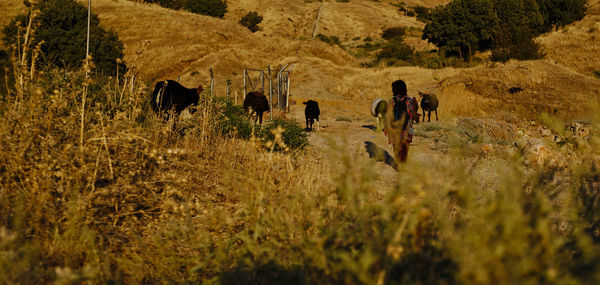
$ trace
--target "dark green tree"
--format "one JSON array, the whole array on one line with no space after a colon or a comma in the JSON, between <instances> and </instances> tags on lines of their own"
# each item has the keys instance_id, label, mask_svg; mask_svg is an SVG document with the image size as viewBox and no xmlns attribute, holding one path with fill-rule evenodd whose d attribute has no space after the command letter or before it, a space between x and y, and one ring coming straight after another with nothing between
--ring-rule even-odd
<instances>
[{"instance_id":1,"label":"dark green tree","mask_svg":"<svg viewBox=\"0 0 600 285\"><path fill-rule=\"evenodd\" d=\"M376 57L377 61L385 61L389 65L401 64L405 64L409 63L413 61L414 51L412 47L405 43L401 37L395 37L385 43L384 44L381 50L377 52Z\"/></svg>"},{"instance_id":2,"label":"dark green tree","mask_svg":"<svg viewBox=\"0 0 600 285\"><path fill-rule=\"evenodd\" d=\"M505 27L497 31L495 35L491 58L492 61L506 62L510 59L524 60L541 59L544 55L539 44L534 41L534 33L526 27L513 27L512 29Z\"/></svg>"},{"instance_id":3,"label":"dark green tree","mask_svg":"<svg viewBox=\"0 0 600 285\"><path fill-rule=\"evenodd\" d=\"M584 17L587 10L587 0L537 0L537 2L544 19L544 33L553 29L559 30L559 28L581 19Z\"/></svg>"},{"instance_id":4,"label":"dark green tree","mask_svg":"<svg viewBox=\"0 0 600 285\"><path fill-rule=\"evenodd\" d=\"M85 58L86 50L87 16L87 8L73 0L42 0L35 8L39 9L39 14L35 17L33 26L36 27L31 47L36 46L40 41L44 41L41 47L41 61L47 65L73 69L79 68ZM123 57L123 45L119 40L115 32L104 30L100 25L99 17L92 13L90 24L90 51L97 71L106 74L112 74L116 69L117 64L116 59ZM17 33L21 34L20 39L23 40L23 32L26 28L30 14L28 13L20 15L13 19L9 25L5 27L3 40L6 46L17 46ZM121 63L120 69L124 71L125 65Z\"/></svg>"},{"instance_id":5,"label":"dark green tree","mask_svg":"<svg viewBox=\"0 0 600 285\"><path fill-rule=\"evenodd\" d=\"M249 12L240 20L240 24L243 26L247 27L250 31L255 32L259 30L261 29L258 25L262 22L263 18L260 14L259 16L257 12Z\"/></svg>"},{"instance_id":6,"label":"dark green tree","mask_svg":"<svg viewBox=\"0 0 600 285\"><path fill-rule=\"evenodd\" d=\"M498 20L492 4L489 0L454 0L446 5L436 7L432 12L430 16L430 20L424 28L422 38L434 44L447 54L455 54L466 61L470 61L472 55L475 51L488 49L491 47L494 31L498 25Z\"/></svg>"},{"instance_id":7,"label":"dark green tree","mask_svg":"<svg viewBox=\"0 0 600 285\"><path fill-rule=\"evenodd\" d=\"M402 38L406 33L406 28L404 27L393 27L391 28L390 28L383 30L382 34L382 38L386 40L390 40L397 37L401 37Z\"/></svg>"},{"instance_id":8,"label":"dark green tree","mask_svg":"<svg viewBox=\"0 0 600 285\"><path fill-rule=\"evenodd\" d=\"M184 9L194 13L210 16L214 17L223 18L227 10L227 3L223 0L183 0L183 5Z\"/></svg>"}]
</instances>

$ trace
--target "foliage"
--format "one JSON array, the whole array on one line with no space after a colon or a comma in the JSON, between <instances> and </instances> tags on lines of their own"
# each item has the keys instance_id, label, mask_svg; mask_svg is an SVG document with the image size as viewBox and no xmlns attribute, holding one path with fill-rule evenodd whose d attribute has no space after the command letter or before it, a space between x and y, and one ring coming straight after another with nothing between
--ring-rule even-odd
<instances>
[{"instance_id":1,"label":"foliage","mask_svg":"<svg viewBox=\"0 0 600 285\"><path fill-rule=\"evenodd\" d=\"M177 9L182 8L182 1L180 0L144 0L145 3L154 3L166 8Z\"/></svg>"},{"instance_id":2,"label":"foliage","mask_svg":"<svg viewBox=\"0 0 600 285\"><path fill-rule=\"evenodd\" d=\"M401 38L406 35L406 28L404 27L391 27L393 28L388 28L384 30L383 29L382 38L386 40L390 40L394 38L399 37Z\"/></svg>"},{"instance_id":3,"label":"foliage","mask_svg":"<svg viewBox=\"0 0 600 285\"><path fill-rule=\"evenodd\" d=\"M504 149L493 159L473 150L484 146L459 137L446 155L449 162L422 165L419 161L398 167L401 173L384 175L370 163L358 163L357 158L363 155L348 150L351 145L331 143L331 151L325 154L312 149L295 153L269 152L255 147L250 142L223 135L220 122L227 116L241 116L240 110L223 99L204 98L195 113L174 123L151 116L137 120L144 112L144 86L125 87L122 101L120 92L95 75L90 83L83 73L51 69L27 82L20 98L9 95L10 108L0 116L0 284L143 283L300 284L592 284L600 283L599 220L600 140L595 132L578 146L566 147L547 145L558 159L534 166L524 165L524 158ZM288 147L305 145L306 135L294 121L276 120L260 129L266 139L275 141L279 133ZM79 142L80 105L84 83L89 87L84 122L83 144ZM430 131L449 143L451 130L431 124ZM479 178L481 164L489 164L494 178L482 182ZM600 125L596 118L591 122L596 130ZM290 141L285 139L288 129L292 135Z\"/></svg>"},{"instance_id":4,"label":"foliage","mask_svg":"<svg viewBox=\"0 0 600 285\"><path fill-rule=\"evenodd\" d=\"M330 45L340 45L341 43L338 37L334 35L328 36L320 33L318 34L317 34L316 38L319 40L329 44Z\"/></svg>"},{"instance_id":5,"label":"foliage","mask_svg":"<svg viewBox=\"0 0 600 285\"><path fill-rule=\"evenodd\" d=\"M262 16L258 15L258 13L256 12L249 12L240 20L240 24L243 26L247 27L250 31L255 32L261 29L258 25L258 24L262 22L263 18Z\"/></svg>"},{"instance_id":6,"label":"foliage","mask_svg":"<svg viewBox=\"0 0 600 285\"><path fill-rule=\"evenodd\" d=\"M587 2L586 0L536 0L543 17L543 32L549 31L554 27L556 30L578 20L582 19L585 15Z\"/></svg>"},{"instance_id":7,"label":"foliage","mask_svg":"<svg viewBox=\"0 0 600 285\"><path fill-rule=\"evenodd\" d=\"M439 47L444 52L451 55L457 55L462 59L469 61L475 51L488 49L491 45L493 34L498 24L498 18L494 11L492 3L487 0L477 0L473 1L463 0L454 0L446 5L436 7L431 14L431 21L427 23L423 31L422 39L425 39Z\"/></svg>"},{"instance_id":8,"label":"foliage","mask_svg":"<svg viewBox=\"0 0 600 285\"><path fill-rule=\"evenodd\" d=\"M420 21L425 23L431 20L431 17L430 17L432 9L422 6L419 5L413 8L416 14L416 18Z\"/></svg>"},{"instance_id":9,"label":"foliage","mask_svg":"<svg viewBox=\"0 0 600 285\"><path fill-rule=\"evenodd\" d=\"M32 9L39 9L39 15L37 10L34 10L33 26L35 32L31 35L33 40L29 46L34 47L41 43L42 62L48 65L65 68L72 70L80 68L86 54L87 8L73 0L45 0L40 2L27 13L17 16L4 30L4 36L3 40L6 46L11 46L11 53L16 53L17 37L21 39L18 46L22 46L23 42L24 32L27 28ZM90 51L97 71L103 74L113 74L118 64L121 70L125 70L125 65L115 60L123 57L123 46L114 31L106 31L101 27L98 16L92 13L90 21Z\"/></svg>"},{"instance_id":10,"label":"foliage","mask_svg":"<svg viewBox=\"0 0 600 285\"><path fill-rule=\"evenodd\" d=\"M492 49L494 54L493 60L505 61L510 58L521 59L534 59L542 57L543 53L533 39L540 34L549 31L553 27L563 26L584 17L586 9L586 0L562 0L558 1L542 0L478 0L474 1L454 0L446 5L435 8L428 18L422 37L437 46L443 51L450 55L457 55L467 61L471 59L473 52Z\"/></svg>"},{"instance_id":11,"label":"foliage","mask_svg":"<svg viewBox=\"0 0 600 285\"><path fill-rule=\"evenodd\" d=\"M217 128L221 130L222 134L246 139L250 139L253 132L253 124L248 119L248 115L242 106L236 105L229 99L216 99L215 103L215 107L221 110L221 116L219 116Z\"/></svg>"},{"instance_id":12,"label":"foliage","mask_svg":"<svg viewBox=\"0 0 600 285\"><path fill-rule=\"evenodd\" d=\"M495 38L495 44L492 50L491 60L494 61L507 62L509 59L526 60L538 59L543 58L544 54L541 50L540 44L536 42L528 29L520 28L516 28L511 31L504 29L497 31Z\"/></svg>"},{"instance_id":13,"label":"foliage","mask_svg":"<svg viewBox=\"0 0 600 285\"><path fill-rule=\"evenodd\" d=\"M274 147L275 150L282 150L284 145L288 147L291 150L303 149L304 147L308 145L308 137L306 131L296 121L284 119L274 119L260 129L259 136L264 142L273 142L273 144L266 147ZM276 141L277 132L275 131L279 126L283 132L281 134L281 138L284 144L279 145L275 143Z\"/></svg>"},{"instance_id":14,"label":"foliage","mask_svg":"<svg viewBox=\"0 0 600 285\"><path fill-rule=\"evenodd\" d=\"M0 49L0 102L6 101L6 96L10 93L7 91L11 86L14 82L14 72L12 64L10 60L8 52L3 49Z\"/></svg>"},{"instance_id":15,"label":"foliage","mask_svg":"<svg viewBox=\"0 0 600 285\"><path fill-rule=\"evenodd\" d=\"M376 61L386 61L388 65L395 65L399 63L405 63L404 65L411 62L413 58L414 52L413 48L408 45L400 38L396 37L391 40L386 42L383 46L381 50L376 54Z\"/></svg>"},{"instance_id":16,"label":"foliage","mask_svg":"<svg viewBox=\"0 0 600 285\"><path fill-rule=\"evenodd\" d=\"M227 4L225 0L182 0L183 2L182 7L187 10L194 13L220 18L223 18L227 10Z\"/></svg>"}]
</instances>

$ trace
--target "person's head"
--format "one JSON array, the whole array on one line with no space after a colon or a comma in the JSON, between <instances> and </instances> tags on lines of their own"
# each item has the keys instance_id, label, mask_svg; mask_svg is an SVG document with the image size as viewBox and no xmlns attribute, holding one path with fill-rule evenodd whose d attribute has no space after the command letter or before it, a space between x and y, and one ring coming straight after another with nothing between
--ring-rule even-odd
<instances>
[{"instance_id":1,"label":"person's head","mask_svg":"<svg viewBox=\"0 0 600 285\"><path fill-rule=\"evenodd\" d=\"M407 94L407 88L405 82L401 80L397 80L392 83L392 87L393 95L396 96L406 96Z\"/></svg>"}]
</instances>

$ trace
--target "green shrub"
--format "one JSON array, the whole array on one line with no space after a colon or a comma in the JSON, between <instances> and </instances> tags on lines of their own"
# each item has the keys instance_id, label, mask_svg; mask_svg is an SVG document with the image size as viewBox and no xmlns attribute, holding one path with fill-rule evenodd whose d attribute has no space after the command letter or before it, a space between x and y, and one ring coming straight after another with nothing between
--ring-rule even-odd
<instances>
[{"instance_id":1,"label":"green shrub","mask_svg":"<svg viewBox=\"0 0 600 285\"><path fill-rule=\"evenodd\" d=\"M417 16L416 17L419 21L424 22L426 22L430 20L431 19L430 15L431 13L431 9L423 6L417 6L413 8Z\"/></svg>"},{"instance_id":2,"label":"green shrub","mask_svg":"<svg viewBox=\"0 0 600 285\"><path fill-rule=\"evenodd\" d=\"M248 119L248 115L241 105L234 105L230 99L221 99L217 98L215 101L215 106L221 111L221 115L218 119L218 123L217 127L221 132L222 134L246 139L250 139L252 135L253 125Z\"/></svg>"},{"instance_id":3,"label":"green shrub","mask_svg":"<svg viewBox=\"0 0 600 285\"><path fill-rule=\"evenodd\" d=\"M491 59L493 61L505 62L510 59L525 60L539 59L544 57L544 54L541 50L540 44L534 41L534 36L530 31L523 29L515 29L511 31L498 32L492 52Z\"/></svg>"},{"instance_id":4,"label":"green shrub","mask_svg":"<svg viewBox=\"0 0 600 285\"><path fill-rule=\"evenodd\" d=\"M385 29L382 34L382 38L386 40L391 40L398 37L401 38L405 36L406 32L406 28L404 27L394 27L386 29Z\"/></svg>"},{"instance_id":5,"label":"green shrub","mask_svg":"<svg viewBox=\"0 0 600 285\"><path fill-rule=\"evenodd\" d=\"M150 3L154 3L166 8L177 9L182 8L182 1L178 0L146 0L143 2Z\"/></svg>"},{"instance_id":6,"label":"green shrub","mask_svg":"<svg viewBox=\"0 0 600 285\"><path fill-rule=\"evenodd\" d=\"M258 25L258 24L262 22L263 18L262 16L258 15L258 13L256 12L249 12L240 20L240 24L243 26L247 27L250 31L255 32L261 29Z\"/></svg>"},{"instance_id":7,"label":"green shrub","mask_svg":"<svg viewBox=\"0 0 600 285\"><path fill-rule=\"evenodd\" d=\"M306 132L296 121L284 119L275 119L265 125L260 129L259 136L264 142L275 142L275 136L273 132L277 127L281 127L284 130L282 134L282 139L286 146L291 150L302 149L308 145L308 137ZM282 146L275 144L274 147L275 150L282 150Z\"/></svg>"},{"instance_id":8,"label":"green shrub","mask_svg":"<svg viewBox=\"0 0 600 285\"><path fill-rule=\"evenodd\" d=\"M13 67L8 54L4 49L0 49L0 102L2 102L6 99L5 95L8 95L9 88L12 88L12 84L14 83L14 76Z\"/></svg>"},{"instance_id":9,"label":"green shrub","mask_svg":"<svg viewBox=\"0 0 600 285\"><path fill-rule=\"evenodd\" d=\"M223 18L227 10L227 3L222 0L184 0L183 4L183 8L191 12L195 13L214 17Z\"/></svg>"},{"instance_id":10,"label":"green shrub","mask_svg":"<svg viewBox=\"0 0 600 285\"><path fill-rule=\"evenodd\" d=\"M52 66L70 69L76 69L81 67L86 54L87 8L73 0L47 0L39 2L35 8L39 10L39 15L34 18L34 24L37 28L32 38L31 49L42 41L41 50L43 56L39 57L43 63ZM106 31L101 26L97 15L92 13L90 23L90 50L97 72L104 74L110 74L114 73L118 64L120 70L125 70L126 66L122 63L116 63L116 59L123 57L123 46L114 31ZM6 46L16 46L17 40L17 34L20 34L21 42L29 20L29 13L17 16L4 30L4 42Z\"/></svg>"},{"instance_id":11,"label":"green shrub","mask_svg":"<svg viewBox=\"0 0 600 285\"><path fill-rule=\"evenodd\" d=\"M394 38L393 40L386 42L383 46L382 50L379 51L376 56L377 61L388 61L389 66L399 62L412 62L414 53L414 49L408 45L398 38Z\"/></svg>"},{"instance_id":12,"label":"green shrub","mask_svg":"<svg viewBox=\"0 0 600 285\"><path fill-rule=\"evenodd\" d=\"M323 34L319 33L316 37L317 39L329 44L330 45L340 45L341 43L338 37L333 35L331 36L327 36Z\"/></svg>"}]
</instances>

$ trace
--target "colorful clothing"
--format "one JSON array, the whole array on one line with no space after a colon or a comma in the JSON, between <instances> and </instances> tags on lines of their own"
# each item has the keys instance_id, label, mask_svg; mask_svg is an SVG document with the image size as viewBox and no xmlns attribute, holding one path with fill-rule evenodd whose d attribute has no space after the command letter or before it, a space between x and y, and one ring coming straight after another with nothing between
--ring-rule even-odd
<instances>
[{"instance_id":1,"label":"colorful clothing","mask_svg":"<svg viewBox=\"0 0 600 285\"><path fill-rule=\"evenodd\" d=\"M392 101L393 103L394 116L394 120L404 119L403 130L400 135L410 143L411 143L414 132L412 125L412 120L416 115L412 106L412 98L407 96L394 96Z\"/></svg>"}]
</instances>

